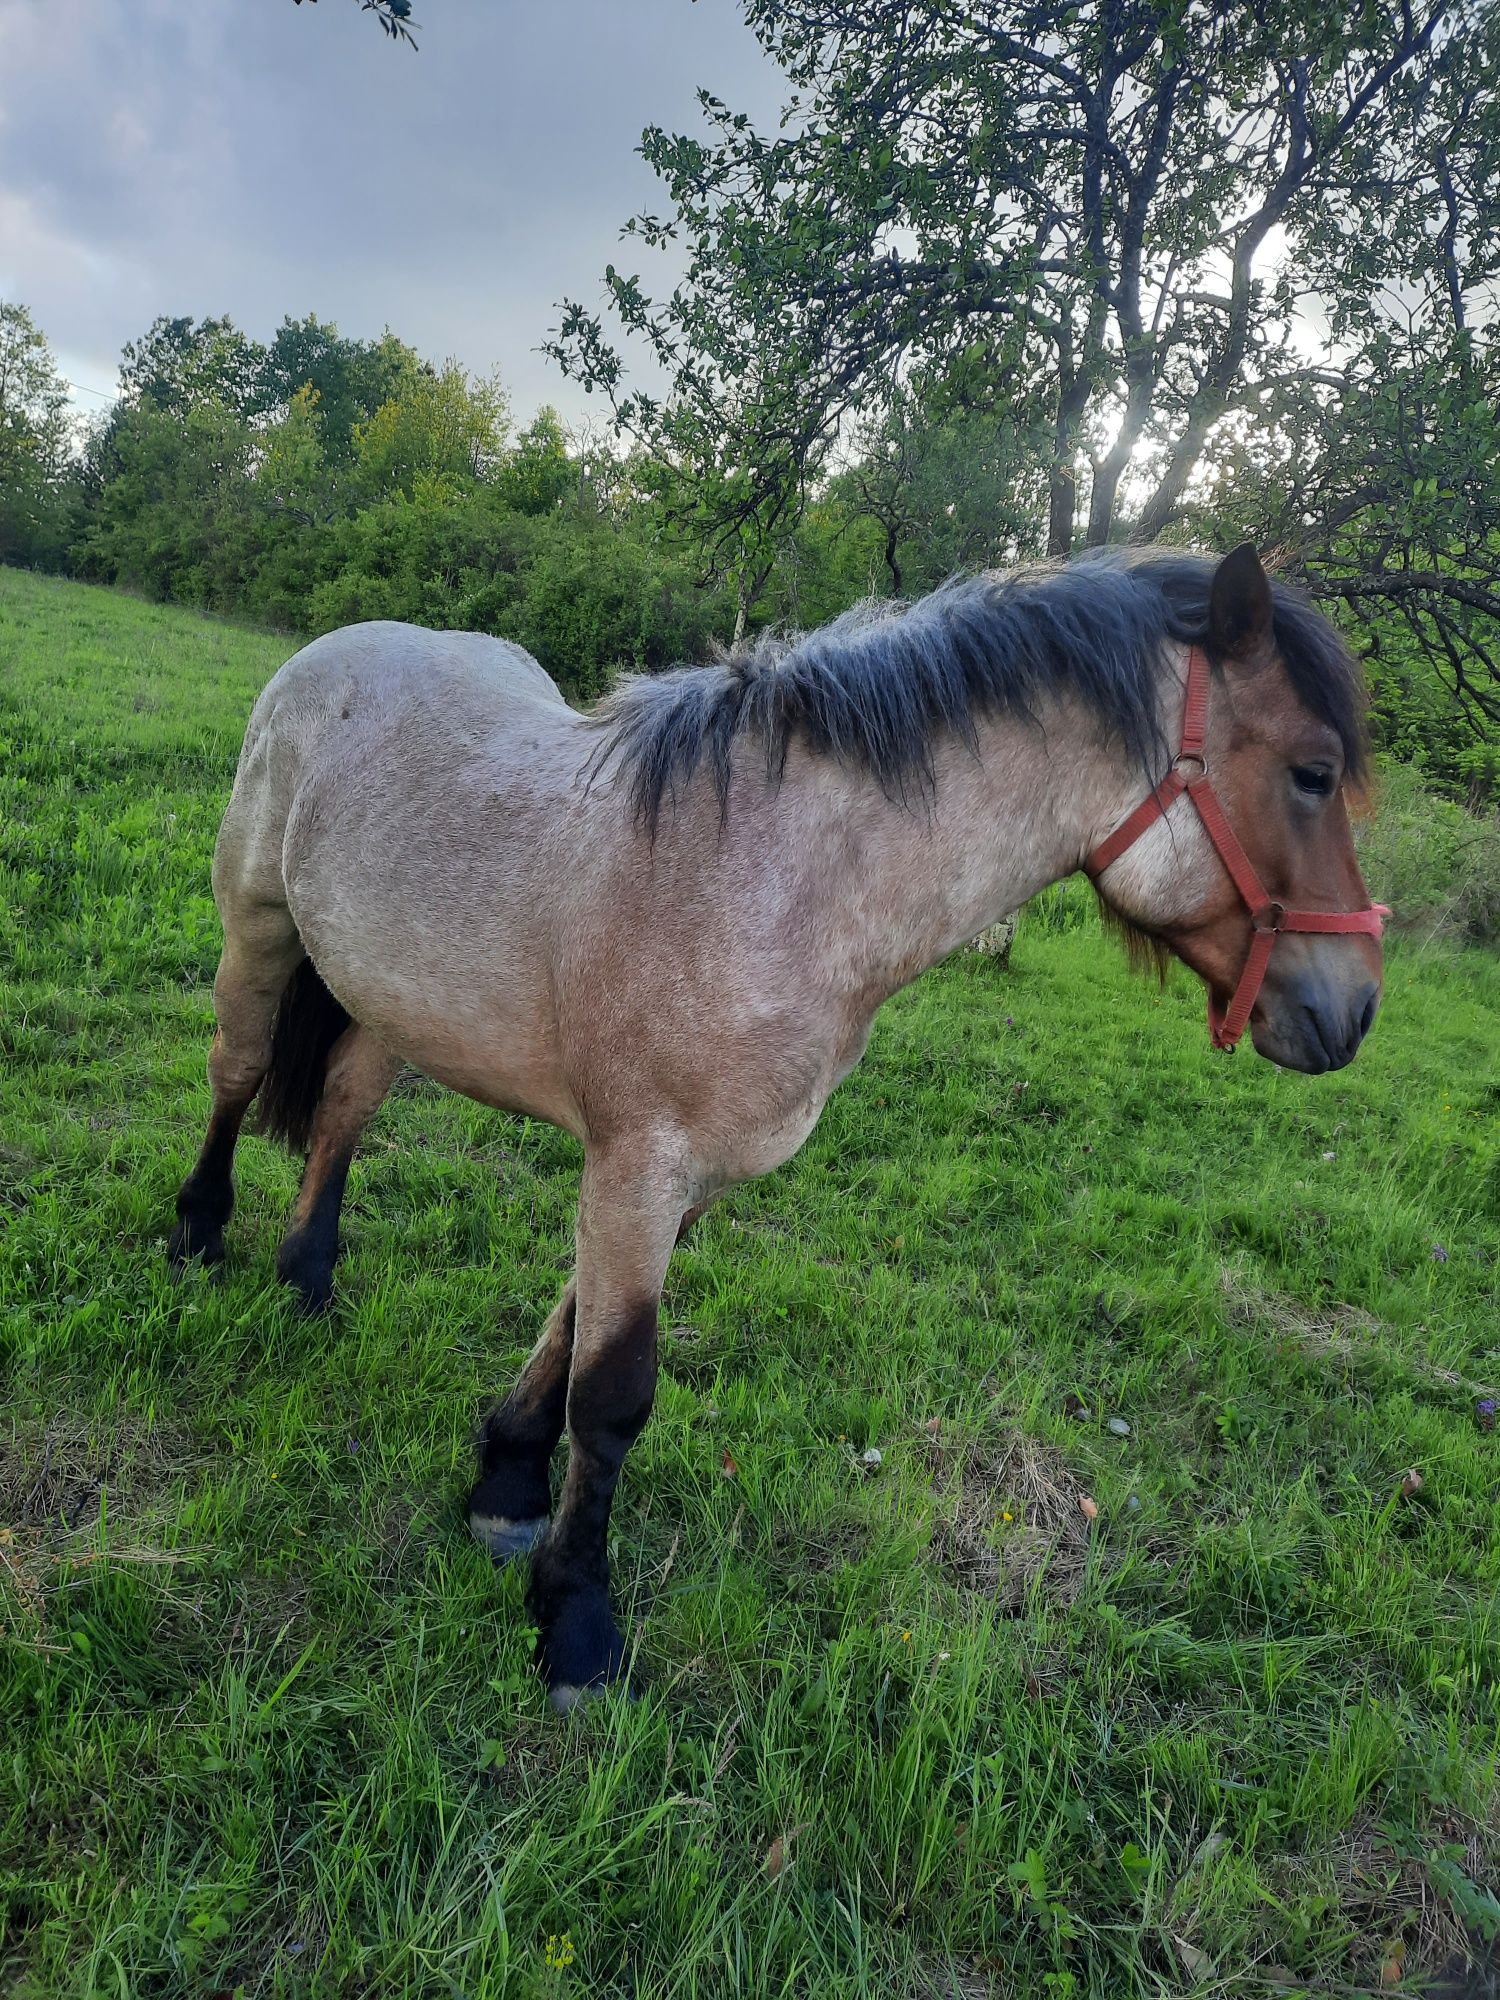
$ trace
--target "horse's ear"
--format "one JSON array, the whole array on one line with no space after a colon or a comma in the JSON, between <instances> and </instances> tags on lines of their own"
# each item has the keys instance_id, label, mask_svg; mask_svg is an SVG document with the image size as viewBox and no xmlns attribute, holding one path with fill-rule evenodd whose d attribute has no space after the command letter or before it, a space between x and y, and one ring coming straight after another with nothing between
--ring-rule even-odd
<instances>
[{"instance_id":1,"label":"horse's ear","mask_svg":"<svg viewBox=\"0 0 1500 2000\"><path fill-rule=\"evenodd\" d=\"M1210 590L1208 644L1212 654L1250 666L1262 664L1273 654L1273 599L1269 582L1254 545L1246 541L1221 560L1215 572Z\"/></svg>"}]
</instances>

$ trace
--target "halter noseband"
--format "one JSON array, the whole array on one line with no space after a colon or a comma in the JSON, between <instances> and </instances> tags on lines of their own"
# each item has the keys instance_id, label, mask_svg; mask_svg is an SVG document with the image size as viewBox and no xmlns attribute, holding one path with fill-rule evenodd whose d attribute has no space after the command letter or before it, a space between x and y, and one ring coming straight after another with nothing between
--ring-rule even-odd
<instances>
[{"instance_id":1,"label":"halter noseband","mask_svg":"<svg viewBox=\"0 0 1500 2000\"><path fill-rule=\"evenodd\" d=\"M1102 873L1186 792L1248 912L1251 926L1250 948L1228 1008L1221 1013L1210 990L1207 1013L1214 1048L1231 1051L1242 1036L1260 991L1277 935L1285 932L1381 935L1388 907L1373 904L1354 912L1297 911L1268 896L1250 860L1233 831L1210 780L1204 751L1211 683L1209 661L1201 648L1194 646L1188 652L1186 696L1181 745L1168 774L1116 829L1087 856L1081 866L1097 887Z\"/></svg>"}]
</instances>

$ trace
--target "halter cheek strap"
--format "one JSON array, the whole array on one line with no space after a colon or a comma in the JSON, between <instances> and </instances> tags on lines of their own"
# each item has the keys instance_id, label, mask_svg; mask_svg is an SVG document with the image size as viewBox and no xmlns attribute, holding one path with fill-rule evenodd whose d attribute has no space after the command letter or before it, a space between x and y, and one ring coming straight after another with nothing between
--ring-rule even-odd
<instances>
[{"instance_id":1,"label":"halter cheek strap","mask_svg":"<svg viewBox=\"0 0 1500 2000\"><path fill-rule=\"evenodd\" d=\"M1268 895L1226 815L1211 782L1204 753L1211 683L1209 661L1201 648L1192 647L1188 653L1186 698L1180 749L1167 775L1115 830L1084 859L1083 870L1094 882L1185 792L1249 914L1251 933L1248 955L1228 1007L1221 1011L1209 992L1208 1015L1213 1046L1231 1051L1244 1033L1260 991L1277 935L1287 932L1381 936L1388 907L1373 904L1353 912L1293 911Z\"/></svg>"}]
</instances>

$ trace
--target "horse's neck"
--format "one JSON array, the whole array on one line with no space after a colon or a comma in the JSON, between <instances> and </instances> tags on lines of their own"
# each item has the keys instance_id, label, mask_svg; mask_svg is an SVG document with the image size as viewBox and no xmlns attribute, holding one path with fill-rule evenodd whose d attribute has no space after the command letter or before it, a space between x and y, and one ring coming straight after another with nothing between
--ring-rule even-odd
<instances>
[{"instance_id":1,"label":"horse's neck","mask_svg":"<svg viewBox=\"0 0 1500 2000\"><path fill-rule=\"evenodd\" d=\"M847 961L853 983L891 993L977 933L1015 910L1037 891L1077 870L1084 855L1139 795L1141 778L1121 752L1100 742L1097 724L1060 708L1034 724L1008 717L980 722L977 753L951 737L934 746L935 789L930 801L894 807L866 773L821 762L811 776L817 800L813 815L853 856L846 883Z\"/></svg>"}]
</instances>

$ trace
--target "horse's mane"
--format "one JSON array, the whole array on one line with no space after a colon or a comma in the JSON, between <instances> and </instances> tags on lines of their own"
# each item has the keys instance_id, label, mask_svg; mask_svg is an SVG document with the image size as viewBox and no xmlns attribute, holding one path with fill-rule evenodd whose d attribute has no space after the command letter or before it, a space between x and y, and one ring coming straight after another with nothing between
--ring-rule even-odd
<instances>
[{"instance_id":1,"label":"horse's mane","mask_svg":"<svg viewBox=\"0 0 1500 2000\"><path fill-rule=\"evenodd\" d=\"M591 768L624 776L636 815L655 833L662 809L706 762L722 809L726 809L735 740L749 736L764 758L768 783L779 783L792 740L869 774L895 799L926 798L934 787L933 745L946 733L975 748L977 720L1006 712L1034 719L1038 696L1058 688L1077 697L1144 771L1159 772L1171 756L1158 698L1162 646L1204 641L1215 557L1186 551L1109 549L1071 560L957 579L912 604L869 600L809 635L768 636L718 662L631 679L599 705L591 720L604 736ZM1352 781L1364 771L1363 688L1359 667L1336 629L1293 587L1273 579L1275 636L1293 684L1309 709L1338 731Z\"/></svg>"}]
</instances>

